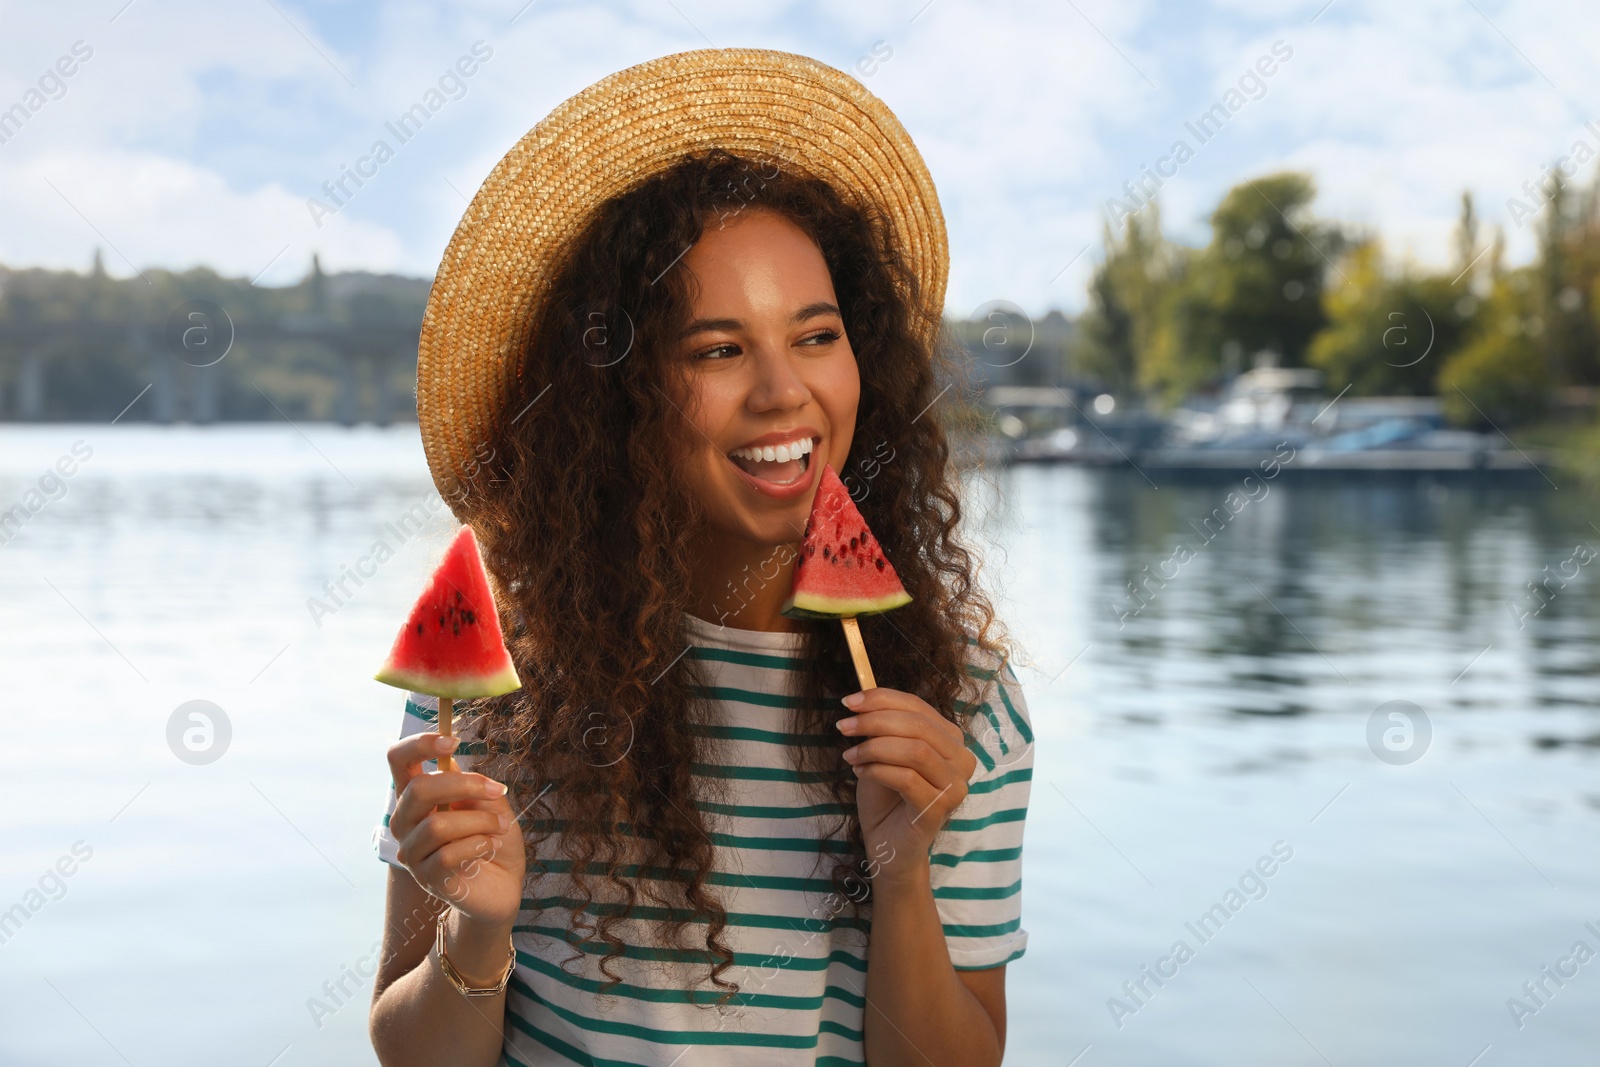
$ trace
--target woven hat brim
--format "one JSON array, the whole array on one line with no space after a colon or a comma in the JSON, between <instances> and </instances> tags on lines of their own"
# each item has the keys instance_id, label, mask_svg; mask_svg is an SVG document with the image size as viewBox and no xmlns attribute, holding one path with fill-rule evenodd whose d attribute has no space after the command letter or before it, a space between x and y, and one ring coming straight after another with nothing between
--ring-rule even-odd
<instances>
[{"instance_id":1,"label":"woven hat brim","mask_svg":"<svg viewBox=\"0 0 1600 1067\"><path fill-rule=\"evenodd\" d=\"M601 204L668 168L686 153L717 147L823 178L849 198L875 203L888 220L921 293L923 340L931 346L938 328L948 272L947 235L934 184L910 136L887 106L852 77L809 57L780 51L736 48L695 50L662 57L612 74L568 99L537 124L499 162L476 193L445 251L426 308L419 342L417 398L421 437L434 483L458 517L468 522L477 493L467 490L482 473L490 439L544 295L578 232Z\"/></svg>"}]
</instances>

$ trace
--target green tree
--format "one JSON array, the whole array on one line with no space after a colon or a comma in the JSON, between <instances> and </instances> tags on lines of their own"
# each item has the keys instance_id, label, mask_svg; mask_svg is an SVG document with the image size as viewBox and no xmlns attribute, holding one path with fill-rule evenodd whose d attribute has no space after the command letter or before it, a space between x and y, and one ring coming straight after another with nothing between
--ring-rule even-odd
<instances>
[{"instance_id":1,"label":"green tree","mask_svg":"<svg viewBox=\"0 0 1600 1067\"><path fill-rule=\"evenodd\" d=\"M1148 207L1128 217L1126 229L1120 241L1113 236L1109 223L1104 228L1105 259L1090 278L1088 307L1082 317L1070 360L1074 371L1099 381L1116 394L1136 392L1140 366L1146 362L1161 320L1162 306L1174 274L1174 265L1180 251L1163 238L1158 205L1152 202Z\"/></svg>"},{"instance_id":2,"label":"green tree","mask_svg":"<svg viewBox=\"0 0 1600 1067\"><path fill-rule=\"evenodd\" d=\"M1600 277L1600 178L1587 189L1571 189L1561 181L1550 182L1550 196L1541 219L1538 254L1533 275L1533 306L1544 326L1539 342L1549 378L1558 385L1593 384L1600 380L1600 358L1596 357L1600 339L1589 306L1590 294Z\"/></svg>"},{"instance_id":3,"label":"green tree","mask_svg":"<svg viewBox=\"0 0 1600 1067\"><path fill-rule=\"evenodd\" d=\"M1449 420L1463 426L1481 427L1487 424L1502 428L1535 419L1545 411L1552 383L1539 341L1545 328L1537 307L1535 268L1524 268L1501 275L1494 282L1470 341L1443 366L1438 379L1439 395Z\"/></svg>"},{"instance_id":4,"label":"green tree","mask_svg":"<svg viewBox=\"0 0 1600 1067\"><path fill-rule=\"evenodd\" d=\"M1445 358L1460 348L1477 309L1477 299L1447 276L1404 272L1392 277L1384 270L1381 243L1374 238L1357 244L1341 261L1341 283L1330 285L1324 296L1324 311L1329 324L1313 339L1306 361L1325 372L1329 389L1339 391L1349 386L1356 395L1427 395L1435 392L1435 380Z\"/></svg>"},{"instance_id":5,"label":"green tree","mask_svg":"<svg viewBox=\"0 0 1600 1067\"><path fill-rule=\"evenodd\" d=\"M1510 427L1537 419L1548 411L1552 392L1563 387L1600 383L1600 230L1600 181L1583 188L1552 180L1539 219L1537 255L1531 265L1507 272L1491 267L1492 288L1462 350L1447 361L1438 380L1439 393L1452 420L1463 425Z\"/></svg>"},{"instance_id":6,"label":"green tree","mask_svg":"<svg viewBox=\"0 0 1600 1067\"><path fill-rule=\"evenodd\" d=\"M1312 338L1325 324L1322 302L1325 272L1346 243L1340 230L1310 216L1316 188L1309 174L1282 173L1247 181L1231 189L1211 216L1212 241L1183 267L1181 277L1163 304L1166 320L1158 328L1150 359L1141 367L1141 383L1174 398L1245 367L1245 360L1262 350L1273 352L1282 365L1303 365Z\"/></svg>"}]
</instances>

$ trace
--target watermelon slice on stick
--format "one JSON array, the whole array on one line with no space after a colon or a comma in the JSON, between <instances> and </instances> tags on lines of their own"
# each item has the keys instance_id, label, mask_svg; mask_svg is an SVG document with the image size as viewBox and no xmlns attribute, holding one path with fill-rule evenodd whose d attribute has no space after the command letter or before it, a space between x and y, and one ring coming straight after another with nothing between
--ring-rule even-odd
<instances>
[{"instance_id":1,"label":"watermelon slice on stick","mask_svg":"<svg viewBox=\"0 0 1600 1067\"><path fill-rule=\"evenodd\" d=\"M390 685L439 697L439 734L451 736L453 700L496 695L518 689L521 684L503 639L492 593L472 527L462 526L412 609L376 679ZM439 761L441 770L455 770L454 760L447 756Z\"/></svg>"},{"instance_id":2,"label":"watermelon slice on stick","mask_svg":"<svg viewBox=\"0 0 1600 1067\"><path fill-rule=\"evenodd\" d=\"M827 464L822 472L793 576L793 590L781 609L785 616L800 618L838 618L842 623L862 690L877 686L855 617L885 612L909 603L911 599L836 472Z\"/></svg>"}]
</instances>

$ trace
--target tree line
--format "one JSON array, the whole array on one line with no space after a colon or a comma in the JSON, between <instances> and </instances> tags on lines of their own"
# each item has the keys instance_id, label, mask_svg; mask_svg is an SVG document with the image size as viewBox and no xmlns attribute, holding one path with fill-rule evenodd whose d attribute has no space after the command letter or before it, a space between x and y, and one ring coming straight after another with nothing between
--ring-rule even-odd
<instances>
[{"instance_id":1,"label":"tree line","mask_svg":"<svg viewBox=\"0 0 1600 1067\"><path fill-rule=\"evenodd\" d=\"M1504 263L1504 229L1485 230L1470 193L1462 193L1451 264L1441 270L1388 262L1380 235L1314 216L1315 183L1306 173L1285 172L1246 181L1230 189L1210 216L1211 240L1198 249L1169 240L1162 232L1159 205L1152 202L1105 225L1103 261L1093 273L1070 362L1073 372L1096 379L1113 391L1163 407L1220 387L1264 353L1276 365L1320 369L1330 391L1362 395L1437 395L1449 419L1461 425L1524 425L1546 416L1560 394L1600 384L1600 176L1588 186L1567 182L1554 170L1549 172L1532 208L1538 248L1531 264L1513 268Z\"/></svg>"},{"instance_id":2,"label":"tree line","mask_svg":"<svg viewBox=\"0 0 1600 1067\"><path fill-rule=\"evenodd\" d=\"M1194 248L1165 237L1156 200L1117 213L1104 229L1105 255L1089 281L1087 307L1074 323L1052 313L1030 335L1041 349L1064 349L1069 377L1158 407L1217 390L1265 353L1280 366L1319 368L1330 392L1357 395L1437 395L1453 422L1517 427L1538 421L1560 400L1600 385L1600 176L1586 187L1553 168L1516 217L1536 226L1537 254L1525 267L1506 266L1504 230L1483 226L1470 194L1462 194L1451 263L1439 270L1389 262L1380 235L1314 215L1315 184L1307 173L1279 173L1243 182L1228 191L1210 217L1210 242ZM411 417L417 336L430 281L364 273L324 274L317 262L298 285L267 289L202 268L184 272L146 270L124 280L107 277L98 255L90 273L0 268L0 419L111 419L124 410L126 421L297 419L380 422ZM1004 381L1034 380L988 352L986 376ZM974 332L988 322L950 324L962 344L983 356Z\"/></svg>"},{"instance_id":3,"label":"tree line","mask_svg":"<svg viewBox=\"0 0 1600 1067\"><path fill-rule=\"evenodd\" d=\"M383 422L411 417L417 338L430 281L362 272L325 274L314 257L310 272L296 285L269 289L201 267L183 273L149 268L122 280L108 277L98 253L90 273L0 267L0 420L224 421L293 419Z\"/></svg>"}]
</instances>

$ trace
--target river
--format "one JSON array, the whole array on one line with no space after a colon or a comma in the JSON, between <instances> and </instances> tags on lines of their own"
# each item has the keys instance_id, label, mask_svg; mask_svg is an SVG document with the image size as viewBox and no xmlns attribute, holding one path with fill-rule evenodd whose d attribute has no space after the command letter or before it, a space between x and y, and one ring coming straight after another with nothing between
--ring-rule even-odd
<instances>
[{"instance_id":1,"label":"river","mask_svg":"<svg viewBox=\"0 0 1600 1067\"><path fill-rule=\"evenodd\" d=\"M1029 951L1009 967L1008 1065L1572 1063L1594 1055L1600 1006L1600 780L1600 600L1595 591L1598 509L1575 489L1269 482L1154 487L1137 472L1018 467L973 479L967 494L1003 619L1014 633L1037 740L1022 889ZM19 530L0 532L7 773L0 777L0 914L20 903L25 916L0 929L0 1061L9 1064L357 1064L374 1062L365 1036L366 964L378 934L384 871L369 842L387 787L381 752L399 726L401 696L369 678L453 525L444 512L333 605L324 589L431 490L414 429L242 426L203 429L50 425L0 428L0 507L39 505ZM213 705L212 763L185 762L177 708L195 700Z\"/></svg>"}]
</instances>

